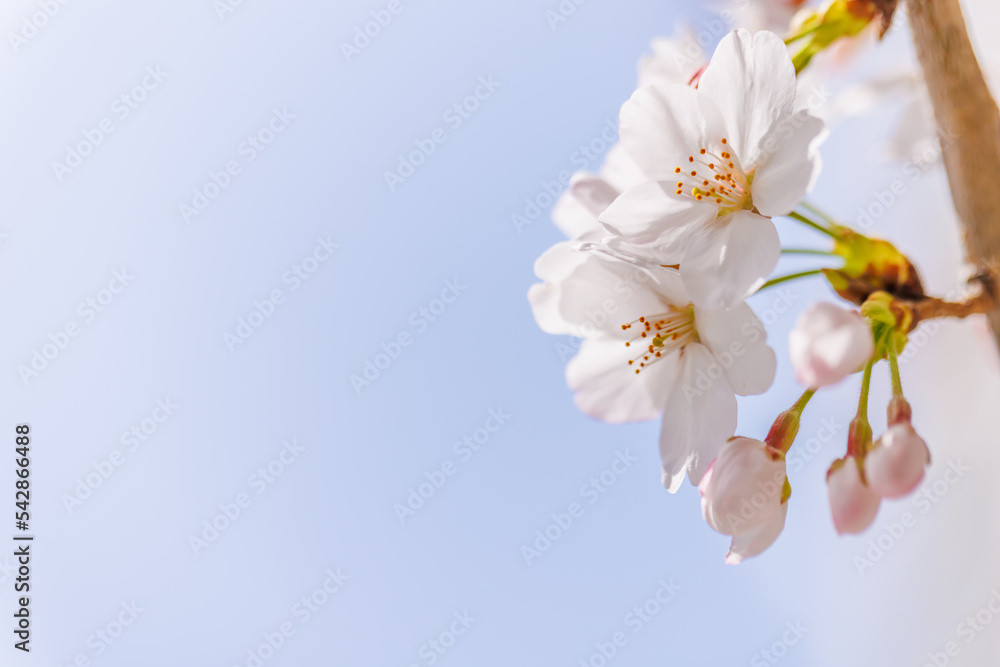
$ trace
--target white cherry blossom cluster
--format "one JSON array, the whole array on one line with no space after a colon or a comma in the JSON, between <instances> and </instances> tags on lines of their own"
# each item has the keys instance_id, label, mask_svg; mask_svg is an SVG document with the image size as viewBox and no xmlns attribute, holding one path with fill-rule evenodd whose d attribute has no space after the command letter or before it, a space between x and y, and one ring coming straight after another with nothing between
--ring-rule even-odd
<instances>
[{"instance_id":1,"label":"white cherry blossom cluster","mask_svg":"<svg viewBox=\"0 0 1000 667\"><path fill-rule=\"evenodd\" d=\"M539 257L529 298L536 321L544 332L583 338L578 354L567 365L566 378L581 411L612 424L659 418L663 485L673 494L686 478L700 489L703 517L714 530L732 538L726 562L736 564L767 549L783 531L791 490L784 458L795 439L803 410L816 391L863 370L860 408L852 427L846 455L831 466L827 483L834 526L840 532L861 532L871 524L882 498L897 498L912 492L922 479L930 450L913 428L910 407L902 395L896 360L909 332L924 314L925 296L913 265L888 242L868 238L834 222L803 201L820 172L819 146L828 133L823 121L797 103L798 70L833 40L828 31L838 29L852 37L866 24L842 20L863 5L870 21L878 17L873 4L854 0L832 0L802 24L809 41L798 60L784 40L772 32L735 30L723 37L710 60L692 56L691 40L659 40L639 68L639 87L620 111L620 144L611 148L599 173L578 173L552 212L555 224L569 237ZM797 220L833 239L833 250L814 254L843 258L845 266L822 270L837 294L861 310L819 302L802 313L787 345L797 380L807 388L801 399L779 416L764 440L737 436L737 396L764 394L775 380L776 352L767 343L767 332L745 300L763 287L821 271L772 278L783 249L774 221L777 216ZM882 358L890 361L895 389L887 432L874 442L867 420L868 389L873 365ZM786 10L803 4L782 2Z\"/></svg>"}]
</instances>

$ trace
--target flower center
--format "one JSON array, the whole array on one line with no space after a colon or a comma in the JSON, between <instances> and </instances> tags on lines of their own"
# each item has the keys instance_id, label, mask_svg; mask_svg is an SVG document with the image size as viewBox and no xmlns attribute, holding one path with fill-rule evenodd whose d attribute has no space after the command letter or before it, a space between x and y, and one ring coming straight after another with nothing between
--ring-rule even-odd
<instances>
[{"instance_id":1,"label":"flower center","mask_svg":"<svg viewBox=\"0 0 1000 667\"><path fill-rule=\"evenodd\" d=\"M754 172L745 173L738 159L731 151L726 138L721 138L722 149L716 152L707 148L700 148L695 155L689 156L687 167L676 167L674 172L679 175L676 185L676 194L689 196L699 201L706 200L715 202L719 207L718 218L740 210L753 208L752 198L750 188Z\"/></svg>"},{"instance_id":2,"label":"flower center","mask_svg":"<svg viewBox=\"0 0 1000 667\"><path fill-rule=\"evenodd\" d=\"M645 346L645 351L627 362L629 366L636 366L635 373L639 373L650 366L662 357L682 348L688 344L699 340L695 326L694 307L692 303L682 307L668 305L666 312L650 316L642 316L632 322L621 325L623 331L638 329L638 334L625 343L625 347Z\"/></svg>"}]
</instances>

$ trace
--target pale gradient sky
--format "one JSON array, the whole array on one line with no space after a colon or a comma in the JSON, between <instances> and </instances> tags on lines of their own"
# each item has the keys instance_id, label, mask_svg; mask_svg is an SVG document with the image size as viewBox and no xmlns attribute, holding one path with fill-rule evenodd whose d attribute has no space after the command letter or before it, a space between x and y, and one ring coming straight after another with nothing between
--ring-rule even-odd
<instances>
[{"instance_id":1,"label":"pale gradient sky","mask_svg":"<svg viewBox=\"0 0 1000 667\"><path fill-rule=\"evenodd\" d=\"M537 330L526 299L534 259L560 236L544 214L518 232L510 218L574 164L579 147L597 139L634 86L636 60L678 21L709 25L686 1L591 0L553 31L545 18L557 0L401 2L402 12L350 63L338 46L388 2L247 0L220 19L209 0L144 3L92 0L68 3L23 45L0 47L1 182L0 305L6 317L0 392L5 428L27 421L33 428L33 653L2 658L3 664L128 666L248 665L247 653L288 622L295 631L265 665L430 665L429 642L451 627L464 631L433 665L581 665L620 631L628 638L609 665L750 665L794 624L807 629L779 664L814 667L923 664L1000 585L1000 544L992 517L1000 496L988 470L997 463L997 434L986 425L1000 395L993 353L978 345L971 325L944 327L903 369L918 423L934 450L931 484L958 458L973 467L875 566L860 575L853 560L913 503L887 503L869 535L837 538L826 510L825 469L842 452L857 390L853 381L817 396L803 423L800 447L832 419L842 430L790 476L794 491L785 532L767 554L734 568L722 563L729 542L702 522L697 490L687 485L674 497L661 488L656 423L604 426L577 412L564 380L557 339ZM825 170L813 200L848 222L905 171L877 159L903 105L895 104L840 126L824 149ZM940 292L956 286L959 249L940 168L924 172L871 231L896 238ZM741 401L740 434L758 437L799 392L780 353L777 383L767 395ZM816 280L793 285L791 310L775 314L770 336L780 351L798 310L830 293ZM520 549L574 502L583 507L572 526L529 566ZM404 183L390 192L383 173L440 127L436 150ZM953 665L987 666L1000 652L1000 621L964 644ZM454 475L404 524L392 508L449 461ZM51 166L105 118L114 130L60 182ZM80 330L36 377L23 381L17 369L72 323ZM70 513L63 498L118 449L121 465ZM187 222L179 209L233 160L237 166L204 211ZM370 385L357 393L349 380L401 335L408 342ZM868 57L875 71L911 62L904 30ZM240 499L240 516L196 555L190 537ZM166 74L125 117L115 102L142 82L151 66ZM38 1L10 0L0 10L5 35L38 10ZM611 466L620 451L636 460L601 494L581 488ZM491 78L498 85L461 124L449 110ZM628 615L654 598L663 581L681 587L647 622ZM111 645L98 638L133 600L143 611ZM274 290L259 327L239 346L226 340ZM78 304L102 298L116 270L133 276L94 317ZM121 435L145 421L149 436L132 451ZM781 221L789 245L822 241ZM4 580L0 611L10 620L15 594ZM886 399L887 379L879 373L872 412ZM305 614L300 599L314 594L326 603ZM752 300L760 313L774 306L775 293ZM479 451L455 443L467 436L484 440ZM156 405L169 399L178 406L167 416Z\"/></svg>"}]
</instances>

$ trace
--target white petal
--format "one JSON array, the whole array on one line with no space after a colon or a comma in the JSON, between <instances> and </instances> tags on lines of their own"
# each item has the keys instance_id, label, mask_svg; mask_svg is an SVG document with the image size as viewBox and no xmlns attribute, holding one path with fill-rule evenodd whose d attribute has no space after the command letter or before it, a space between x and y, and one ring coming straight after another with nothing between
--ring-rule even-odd
<instances>
[{"instance_id":1,"label":"white petal","mask_svg":"<svg viewBox=\"0 0 1000 667\"><path fill-rule=\"evenodd\" d=\"M761 155L751 188L754 205L764 216L784 215L797 206L814 185L820 171L821 163L818 148L826 134L824 121L804 111L800 111L776 126L770 137L764 140Z\"/></svg>"},{"instance_id":2,"label":"white petal","mask_svg":"<svg viewBox=\"0 0 1000 667\"><path fill-rule=\"evenodd\" d=\"M574 392L576 405L585 413L596 418L613 423L653 419L660 413L678 372L677 354L661 358L638 374L626 363L631 354L621 341L613 340L590 339L583 342L579 352L569 363L566 370L567 383Z\"/></svg>"},{"instance_id":3,"label":"white petal","mask_svg":"<svg viewBox=\"0 0 1000 667\"><path fill-rule=\"evenodd\" d=\"M629 243L644 250L659 263L668 265L680 263L684 259L690 235L716 217L717 209L715 205L697 201L689 197L677 196L664 190L658 182L648 182L622 194L600 217L600 222L610 233L620 236Z\"/></svg>"},{"instance_id":4,"label":"white petal","mask_svg":"<svg viewBox=\"0 0 1000 667\"><path fill-rule=\"evenodd\" d=\"M529 289L528 296L536 322L543 331L552 334L572 334L574 330L573 325L562 316L560 311L561 285L586 259L585 254L574 251L571 242L562 242L551 247L535 261L535 274L545 282L532 285Z\"/></svg>"},{"instance_id":5,"label":"white petal","mask_svg":"<svg viewBox=\"0 0 1000 667\"><path fill-rule=\"evenodd\" d=\"M651 316L663 311L664 305L657 281L647 270L627 263L610 260L595 253L583 253L573 250L571 242L565 242L552 247L536 263L536 274L548 284L530 288L529 296L538 325L548 333L588 337L596 335L611 336L621 341L633 335L622 331L621 326L642 316Z\"/></svg>"},{"instance_id":6,"label":"white petal","mask_svg":"<svg viewBox=\"0 0 1000 667\"><path fill-rule=\"evenodd\" d=\"M792 114L796 94L796 75L786 45L774 33L760 32L752 36L746 29L732 32L722 39L699 83L699 91L712 99L721 113L729 132L726 136L745 168L756 164L760 145L773 125Z\"/></svg>"},{"instance_id":7,"label":"white petal","mask_svg":"<svg viewBox=\"0 0 1000 667\"><path fill-rule=\"evenodd\" d=\"M645 182L649 179L640 169L632 159L621 143L616 143L606 154L604 164L600 171L600 176L606 180L610 185L620 192L624 192Z\"/></svg>"},{"instance_id":8,"label":"white petal","mask_svg":"<svg viewBox=\"0 0 1000 667\"><path fill-rule=\"evenodd\" d=\"M695 310L696 326L700 339L713 353L726 374L735 393L744 396L764 393L772 385L776 370L776 354L766 343L766 330L749 306L743 303L731 309Z\"/></svg>"},{"instance_id":9,"label":"white petal","mask_svg":"<svg viewBox=\"0 0 1000 667\"><path fill-rule=\"evenodd\" d=\"M697 250L691 249L681 263L680 270L686 288L697 306L705 308L728 308L736 305L761 286L776 266L781 252L779 236L771 220L747 211L739 211L721 219L702 239Z\"/></svg>"},{"instance_id":10,"label":"white petal","mask_svg":"<svg viewBox=\"0 0 1000 667\"><path fill-rule=\"evenodd\" d=\"M653 55L642 60L639 66L639 86L655 84L676 84L687 85L695 73L707 60L707 56L701 48L693 31L687 31L683 38L660 38L652 41Z\"/></svg>"},{"instance_id":11,"label":"white petal","mask_svg":"<svg viewBox=\"0 0 1000 667\"><path fill-rule=\"evenodd\" d=\"M772 517L771 521L755 531L737 537L733 537L729 551L725 559L726 564L737 565L745 559L758 555L770 546L782 532L786 519L788 506L787 502L782 505L781 510Z\"/></svg>"},{"instance_id":12,"label":"white petal","mask_svg":"<svg viewBox=\"0 0 1000 667\"><path fill-rule=\"evenodd\" d=\"M588 207L586 202L582 201L573 193L572 189L568 189L558 199L551 212L552 221L561 232L569 239L575 239L601 229L598 220L599 212L595 213ZM579 174L573 176L587 176L597 178L589 174Z\"/></svg>"},{"instance_id":13,"label":"white petal","mask_svg":"<svg viewBox=\"0 0 1000 667\"><path fill-rule=\"evenodd\" d=\"M545 251L536 261L534 267L535 274L539 279L549 282L559 282L567 278L580 266L587 260L587 255L574 251L572 242L566 241L555 244Z\"/></svg>"},{"instance_id":14,"label":"white petal","mask_svg":"<svg viewBox=\"0 0 1000 667\"><path fill-rule=\"evenodd\" d=\"M692 484L698 485L705 471L734 432L737 424L737 401L724 375L713 380L709 374L715 360L707 348L699 344L690 344L681 351L681 370L672 389L664 411L660 437L660 449L663 466L664 485L672 492L677 491L686 471Z\"/></svg>"},{"instance_id":15,"label":"white petal","mask_svg":"<svg viewBox=\"0 0 1000 667\"><path fill-rule=\"evenodd\" d=\"M653 180L667 182L676 181L675 167L688 165L688 157L701 148L716 145L726 134L726 125L712 100L691 87L679 85L658 85L640 88L621 109L621 142L644 175Z\"/></svg>"}]
</instances>

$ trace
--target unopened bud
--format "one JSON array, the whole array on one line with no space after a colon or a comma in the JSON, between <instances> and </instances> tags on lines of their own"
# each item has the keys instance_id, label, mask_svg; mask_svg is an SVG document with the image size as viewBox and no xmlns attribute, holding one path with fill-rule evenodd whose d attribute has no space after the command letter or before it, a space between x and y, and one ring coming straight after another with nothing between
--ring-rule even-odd
<instances>
[{"instance_id":1,"label":"unopened bud","mask_svg":"<svg viewBox=\"0 0 1000 667\"><path fill-rule=\"evenodd\" d=\"M930 462L929 450L926 443L916 432L908 421L902 421L889 427L865 459L865 476L871 489L884 498L899 498L907 495L915 489L923 479L926 465Z\"/></svg>"},{"instance_id":2,"label":"unopened bud","mask_svg":"<svg viewBox=\"0 0 1000 667\"><path fill-rule=\"evenodd\" d=\"M888 408L888 425L891 426L902 423L910 423L912 420L912 410L910 405L906 399L901 396L896 396L890 402Z\"/></svg>"},{"instance_id":3,"label":"unopened bud","mask_svg":"<svg viewBox=\"0 0 1000 667\"><path fill-rule=\"evenodd\" d=\"M848 445L847 450L849 455L855 457L859 460L863 460L867 452L872 449L873 433L871 428L867 420L857 416L851 423L848 432Z\"/></svg>"},{"instance_id":4,"label":"unopened bud","mask_svg":"<svg viewBox=\"0 0 1000 667\"><path fill-rule=\"evenodd\" d=\"M841 534L857 534L866 530L874 520L882 499L869 488L862 477L860 465L855 457L849 456L834 462L827 474L828 493L831 513L836 530Z\"/></svg>"}]
</instances>

